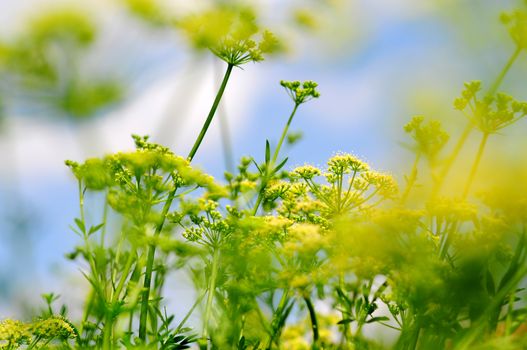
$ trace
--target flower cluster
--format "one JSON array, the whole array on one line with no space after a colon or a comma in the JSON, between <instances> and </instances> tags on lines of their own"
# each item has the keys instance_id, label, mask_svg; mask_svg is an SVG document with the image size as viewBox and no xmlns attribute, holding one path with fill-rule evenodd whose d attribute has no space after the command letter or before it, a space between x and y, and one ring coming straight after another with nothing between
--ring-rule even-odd
<instances>
[{"instance_id":1,"label":"flower cluster","mask_svg":"<svg viewBox=\"0 0 527 350\"><path fill-rule=\"evenodd\" d=\"M285 89L288 94L297 106L312 99L320 97L320 93L316 89L318 85L316 82L310 81L306 81L302 83L298 81L285 81L283 79L280 83Z\"/></svg>"},{"instance_id":2,"label":"flower cluster","mask_svg":"<svg viewBox=\"0 0 527 350\"><path fill-rule=\"evenodd\" d=\"M484 133L489 134L496 133L505 127L514 123L527 115L527 103L518 101L506 94L502 93L498 93L494 96L486 96L482 99L478 98L477 94L481 89L481 83L477 81L465 83L465 88L462 92L461 96L454 101L455 108L465 113L474 126Z\"/></svg>"},{"instance_id":3,"label":"flower cluster","mask_svg":"<svg viewBox=\"0 0 527 350\"><path fill-rule=\"evenodd\" d=\"M281 184L279 194L274 191L277 197L285 199L282 205L290 209L294 207L302 208L306 205L298 206L303 202L313 209L320 210L320 204L323 204L325 215L331 216L345 214L354 209L362 207L375 197L380 201L387 199L394 198L398 192L397 184L392 176L370 170L369 164L351 154L339 153L329 159L325 171L310 165L304 165L296 168L289 173L293 185L298 186L302 183L304 191L296 191L296 195L284 196L282 192L286 192L290 189ZM327 183L321 182L319 178L322 174ZM292 202L297 204L292 207Z\"/></svg>"},{"instance_id":4,"label":"flower cluster","mask_svg":"<svg viewBox=\"0 0 527 350\"><path fill-rule=\"evenodd\" d=\"M7 319L0 321L0 349L16 349L26 344L31 348L38 346L40 347L40 341L48 343L53 340L57 340L66 341L77 337L78 333L74 326L63 316L53 315L46 318L38 319L31 323L25 323L18 321Z\"/></svg>"},{"instance_id":5,"label":"flower cluster","mask_svg":"<svg viewBox=\"0 0 527 350\"><path fill-rule=\"evenodd\" d=\"M508 27L509 33L511 37L519 49L523 49L527 48L527 11L519 9L509 13L502 13L501 18L502 23Z\"/></svg>"},{"instance_id":6,"label":"flower cluster","mask_svg":"<svg viewBox=\"0 0 527 350\"><path fill-rule=\"evenodd\" d=\"M41 339L64 339L64 340L77 337L77 332L70 322L61 316L51 316L51 317L44 319L39 320L31 324L31 330L34 335L35 336Z\"/></svg>"},{"instance_id":7,"label":"flower cluster","mask_svg":"<svg viewBox=\"0 0 527 350\"><path fill-rule=\"evenodd\" d=\"M261 30L257 25L254 12L250 7L220 5L209 10L182 19L177 25L183 30L197 48L205 48L209 49L218 57L233 66L239 66L252 61L256 62L264 60L264 54L270 54L280 50L281 45L275 36L268 30ZM254 36L261 35L260 41L256 43Z\"/></svg>"},{"instance_id":8,"label":"flower cluster","mask_svg":"<svg viewBox=\"0 0 527 350\"><path fill-rule=\"evenodd\" d=\"M416 154L422 154L427 157L430 161L434 161L437 155L441 150L449 139L449 135L443 130L440 121L432 120L425 124L425 118L422 116L414 116L411 121L404 126L404 131L412 136L416 144L412 148Z\"/></svg>"},{"instance_id":9,"label":"flower cluster","mask_svg":"<svg viewBox=\"0 0 527 350\"><path fill-rule=\"evenodd\" d=\"M93 76L89 79L81 78L77 72L68 71L76 64L62 65L61 63L83 55L86 50L95 43L98 34L96 25L87 13L78 9L67 8L40 13L31 20L29 24L13 42L0 43L0 74L3 80L8 81L19 90L29 92L32 98L31 103L39 103L58 112L53 114L68 118L85 119L92 117L105 108L122 99L125 89L117 80L106 77L98 77ZM13 96L17 101L21 96Z\"/></svg>"},{"instance_id":10,"label":"flower cluster","mask_svg":"<svg viewBox=\"0 0 527 350\"><path fill-rule=\"evenodd\" d=\"M27 343L31 336L31 334L27 325L19 321L8 319L0 321L0 348L4 348L4 347L8 349L13 348L17 348L21 345Z\"/></svg>"},{"instance_id":11,"label":"flower cluster","mask_svg":"<svg viewBox=\"0 0 527 350\"><path fill-rule=\"evenodd\" d=\"M216 183L212 177L190 166L189 162L184 158L174 154L165 147L149 142L147 137L133 136L137 148L135 152L113 154L101 159L97 158L91 159L81 164L71 161L66 162L77 178L89 190L108 190L108 203L117 211L127 215L134 220L140 221L145 219L154 207L165 200L168 193L179 188L205 188L210 198L218 198L226 195L224 188Z\"/></svg>"}]
</instances>

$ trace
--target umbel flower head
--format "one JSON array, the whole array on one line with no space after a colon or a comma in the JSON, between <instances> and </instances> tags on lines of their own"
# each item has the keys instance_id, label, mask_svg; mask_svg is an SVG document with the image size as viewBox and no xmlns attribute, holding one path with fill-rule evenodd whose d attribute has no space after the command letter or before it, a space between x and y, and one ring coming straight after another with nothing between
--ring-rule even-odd
<instances>
[{"instance_id":1,"label":"umbel flower head","mask_svg":"<svg viewBox=\"0 0 527 350\"><path fill-rule=\"evenodd\" d=\"M306 81L302 83L298 81L285 81L283 80L279 82L285 89L297 106L312 99L320 97L320 93L316 89L318 85L316 82L310 81Z\"/></svg>"},{"instance_id":2,"label":"umbel flower head","mask_svg":"<svg viewBox=\"0 0 527 350\"><path fill-rule=\"evenodd\" d=\"M205 48L210 50L221 59L234 66L239 66L252 61L256 62L264 60L264 54L269 54L280 50L281 46L276 37L269 31L260 29L256 22L254 11L249 7L220 4L218 6L194 15L189 16L179 21L178 25L189 38L193 45L198 49ZM260 36L259 42L254 38Z\"/></svg>"},{"instance_id":3,"label":"umbel flower head","mask_svg":"<svg viewBox=\"0 0 527 350\"><path fill-rule=\"evenodd\" d=\"M415 140L415 145L411 148L418 154L422 154L427 157L430 161L434 160L439 152L449 139L449 135L443 130L439 121L431 120L426 124L424 116L414 116L411 121L404 126L404 131L410 135Z\"/></svg>"},{"instance_id":4,"label":"umbel flower head","mask_svg":"<svg viewBox=\"0 0 527 350\"><path fill-rule=\"evenodd\" d=\"M519 49L527 48L527 11L518 9L514 11L509 13L503 13L500 18L503 24L508 27L509 33L511 37Z\"/></svg>"},{"instance_id":5,"label":"umbel flower head","mask_svg":"<svg viewBox=\"0 0 527 350\"><path fill-rule=\"evenodd\" d=\"M51 316L51 317L34 322L31 326L31 330L34 335L42 339L65 339L74 338L77 336L75 328L62 316Z\"/></svg>"},{"instance_id":6,"label":"umbel flower head","mask_svg":"<svg viewBox=\"0 0 527 350\"><path fill-rule=\"evenodd\" d=\"M507 126L516 122L527 115L527 103L517 101L512 97L503 93L498 93L493 96L485 96L482 100L476 95L481 89L481 83L476 81L465 83L465 88L462 92L461 96L454 101L454 107L459 110L464 112L473 124L476 127L483 132L489 134L495 133Z\"/></svg>"},{"instance_id":7,"label":"umbel flower head","mask_svg":"<svg viewBox=\"0 0 527 350\"><path fill-rule=\"evenodd\" d=\"M0 321L0 348L4 349L4 347L8 349L12 348L16 348L21 345L27 343L31 336L27 325L19 321L8 319Z\"/></svg>"}]
</instances>

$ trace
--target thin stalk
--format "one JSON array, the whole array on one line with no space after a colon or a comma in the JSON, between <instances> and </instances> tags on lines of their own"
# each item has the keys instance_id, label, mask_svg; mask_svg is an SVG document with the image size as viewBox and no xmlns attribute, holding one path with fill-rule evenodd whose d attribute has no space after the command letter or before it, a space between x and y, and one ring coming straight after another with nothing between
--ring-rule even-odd
<instances>
[{"instance_id":1,"label":"thin stalk","mask_svg":"<svg viewBox=\"0 0 527 350\"><path fill-rule=\"evenodd\" d=\"M410 345L410 349L417 349L418 341L420 335L421 327L417 326L412 337L412 340Z\"/></svg>"},{"instance_id":2,"label":"thin stalk","mask_svg":"<svg viewBox=\"0 0 527 350\"><path fill-rule=\"evenodd\" d=\"M470 346L484 330L487 324L487 320L490 314L496 310L496 309L501 307L503 300L507 295L508 293L512 293L525 276L527 273L527 267L525 266L518 270L496 295L492 299L486 306L485 310L482 313L479 318L461 340L456 345L453 349L456 350L467 350Z\"/></svg>"},{"instance_id":3,"label":"thin stalk","mask_svg":"<svg viewBox=\"0 0 527 350\"><path fill-rule=\"evenodd\" d=\"M232 173L235 168L233 156L233 150L229 124L228 116L225 111L225 107L220 105L218 108L218 116L220 131L220 133L224 155L225 167L227 171ZM214 65L216 69L221 69L220 65L221 61L217 61L218 64Z\"/></svg>"},{"instance_id":4,"label":"thin stalk","mask_svg":"<svg viewBox=\"0 0 527 350\"><path fill-rule=\"evenodd\" d=\"M474 128L473 122L469 122L465 128L452 153L445 164L439 176L437 185L435 190L433 196L434 197L439 193L444 182L446 176L450 170L454 162L457 158L467 139L469 135ZM505 65L487 93L488 97L494 95L501 85L505 77L523 49L517 47Z\"/></svg>"},{"instance_id":5,"label":"thin stalk","mask_svg":"<svg viewBox=\"0 0 527 350\"><path fill-rule=\"evenodd\" d=\"M465 199L467 196L474 179L478 167L486 144L488 139L489 134L488 133L484 133L481 140L476 157L473 164L466 184L464 190L462 198Z\"/></svg>"},{"instance_id":6,"label":"thin stalk","mask_svg":"<svg viewBox=\"0 0 527 350\"><path fill-rule=\"evenodd\" d=\"M277 159L284 140L287 134L289 128L294 117L299 106L300 105L296 102L293 110L288 120L286 125L283 130L281 137L278 143L275 151L273 155L271 164L274 165Z\"/></svg>"},{"instance_id":7,"label":"thin stalk","mask_svg":"<svg viewBox=\"0 0 527 350\"><path fill-rule=\"evenodd\" d=\"M488 92L490 96L494 95L503 81L503 80L518 57L521 52L522 48L518 46L517 45L516 49L507 62Z\"/></svg>"},{"instance_id":8,"label":"thin stalk","mask_svg":"<svg viewBox=\"0 0 527 350\"><path fill-rule=\"evenodd\" d=\"M135 259L135 255L130 253L127 260L125 267L121 275L121 278L117 287L114 292L112 296L112 301L117 301L120 297L120 295L124 287L125 283L128 279L128 276L130 272Z\"/></svg>"},{"instance_id":9,"label":"thin stalk","mask_svg":"<svg viewBox=\"0 0 527 350\"><path fill-rule=\"evenodd\" d=\"M199 297L198 297L193 305L184 317L177 327L175 333L179 333L192 314L195 309L199 304L205 295L207 291L203 291Z\"/></svg>"},{"instance_id":10,"label":"thin stalk","mask_svg":"<svg viewBox=\"0 0 527 350\"><path fill-rule=\"evenodd\" d=\"M144 290L141 301L139 333L139 338L144 342L146 339L146 333L148 309L150 294L152 276L155 253L156 248L155 245L151 244L148 251L147 261L143 286ZM166 217L173 201L178 188L175 186L173 190L169 194L161 213L161 220L155 230L154 237L158 237L161 232L165 222Z\"/></svg>"},{"instance_id":11,"label":"thin stalk","mask_svg":"<svg viewBox=\"0 0 527 350\"><path fill-rule=\"evenodd\" d=\"M101 248L104 248L105 243L105 239L107 227L107 219L108 215L109 207L108 201L105 201L103 212L103 221L102 221L104 225L103 226L101 229L100 242Z\"/></svg>"},{"instance_id":12,"label":"thin stalk","mask_svg":"<svg viewBox=\"0 0 527 350\"><path fill-rule=\"evenodd\" d=\"M281 136L274 153L272 158L270 164L266 165L269 167L266 170L265 176L262 180L262 184L258 193L257 199L252 211L252 215L256 215L256 213L263 199L263 195L268 179L267 177L273 174L268 174L268 172L273 170L275 164L284 141L290 126L298 108L300 104L295 102L295 105L283 130Z\"/></svg>"},{"instance_id":13,"label":"thin stalk","mask_svg":"<svg viewBox=\"0 0 527 350\"><path fill-rule=\"evenodd\" d=\"M304 300L308 309L311 322L313 337L313 343L317 345L319 338L319 334L318 323L315 310L312 302L309 296L304 296Z\"/></svg>"},{"instance_id":14,"label":"thin stalk","mask_svg":"<svg viewBox=\"0 0 527 350\"><path fill-rule=\"evenodd\" d=\"M206 339L208 335L209 320L212 308L213 299L216 287L216 283L218 271L219 255L219 250L216 246L215 248L213 256L211 275L210 282L207 298L206 308L205 310L204 319L203 338Z\"/></svg>"},{"instance_id":15,"label":"thin stalk","mask_svg":"<svg viewBox=\"0 0 527 350\"><path fill-rule=\"evenodd\" d=\"M202 128L187 158L190 162L193 159L211 123L220 102L224 92L231 73L234 66L232 64L228 64L223 80L208 115Z\"/></svg>"},{"instance_id":16,"label":"thin stalk","mask_svg":"<svg viewBox=\"0 0 527 350\"><path fill-rule=\"evenodd\" d=\"M452 153L448 158L440 173L438 178L438 182L434 191L433 197L437 196L441 189L445 179L451 168L454 162L457 158L460 152L467 140L470 134L474 128L474 126L470 121L463 131Z\"/></svg>"},{"instance_id":17,"label":"thin stalk","mask_svg":"<svg viewBox=\"0 0 527 350\"><path fill-rule=\"evenodd\" d=\"M405 191L402 196L400 201L401 205L405 203L417 179L418 169L418 165L420 158L420 153L416 153L412 168L411 173L408 179L407 184Z\"/></svg>"},{"instance_id":18,"label":"thin stalk","mask_svg":"<svg viewBox=\"0 0 527 350\"><path fill-rule=\"evenodd\" d=\"M278 327L277 323L280 322L280 318L282 317L281 313L282 313L284 308L286 305L288 299L288 295L289 291L288 290L284 290L277 308L276 309L273 315L272 324L271 323L272 329L272 333L269 340L268 345L265 349L270 350L279 330Z\"/></svg>"},{"instance_id":19,"label":"thin stalk","mask_svg":"<svg viewBox=\"0 0 527 350\"><path fill-rule=\"evenodd\" d=\"M143 286L144 290L141 302L140 318L139 333L139 337L142 341L146 341L146 333L148 309L148 305L150 294L153 266L156 249L154 245L150 245L148 253L144 282ZM229 63L222 82L209 113L200 133L187 157L188 161L192 161L203 140L221 100L231 73L234 66ZM154 233L154 237L157 237L161 232L165 222L166 217L173 201L177 190L176 186L169 194L161 213L161 220Z\"/></svg>"}]
</instances>

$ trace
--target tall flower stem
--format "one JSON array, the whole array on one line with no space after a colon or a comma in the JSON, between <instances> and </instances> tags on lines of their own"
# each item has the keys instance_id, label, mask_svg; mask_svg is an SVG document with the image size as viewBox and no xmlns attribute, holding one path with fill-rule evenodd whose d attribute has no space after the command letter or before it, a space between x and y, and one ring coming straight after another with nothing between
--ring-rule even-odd
<instances>
[{"instance_id":1,"label":"tall flower stem","mask_svg":"<svg viewBox=\"0 0 527 350\"><path fill-rule=\"evenodd\" d=\"M224 92L230 76L234 66L232 64L228 64L227 68L220 87L218 91L212 106L207 117L199 135L198 136L187 158L190 162L193 159L197 151L200 146L207 131L212 121L216 111L218 107Z\"/></svg>"},{"instance_id":2,"label":"tall flower stem","mask_svg":"<svg viewBox=\"0 0 527 350\"><path fill-rule=\"evenodd\" d=\"M149 247L148 252L143 287L144 290L141 301L139 332L139 338L144 342L146 339L146 333L148 313L148 306L149 302L152 279L153 268L156 248L152 243ZM223 80L204 124L192 148L187 157L188 161L192 161L203 140L215 114L224 92L231 73L234 66L232 64L228 64ZM166 217L173 201L178 187L176 186L169 194L162 210L160 221L155 230L154 237L158 237L161 232L165 222Z\"/></svg>"},{"instance_id":3,"label":"tall flower stem","mask_svg":"<svg viewBox=\"0 0 527 350\"><path fill-rule=\"evenodd\" d=\"M466 198L474 179L476 173L483 154L484 149L488 139L489 134L488 133L484 133L481 140L476 157L473 164L468 178L464 189L462 199Z\"/></svg>"},{"instance_id":4,"label":"tall flower stem","mask_svg":"<svg viewBox=\"0 0 527 350\"><path fill-rule=\"evenodd\" d=\"M268 177L274 174L269 174L273 169L286 136L288 132L290 126L300 104L297 102L295 102L295 105L283 130L281 136L274 153L272 158L266 169L265 176L262 180L262 183L259 190L257 199L252 211L252 215L256 215L259 207L263 199L263 194L266 186L269 179Z\"/></svg>"},{"instance_id":5,"label":"tall flower stem","mask_svg":"<svg viewBox=\"0 0 527 350\"><path fill-rule=\"evenodd\" d=\"M308 296L304 296L304 300L308 309L309 314L311 322L313 337L313 343L318 345L319 335L318 323L315 309L310 297Z\"/></svg>"},{"instance_id":6,"label":"tall flower stem","mask_svg":"<svg viewBox=\"0 0 527 350\"><path fill-rule=\"evenodd\" d=\"M273 155L271 165L274 165L277 159L284 140L288 132L290 126L294 117L299 106L299 103L295 103L295 105L291 114L284 128L280 139L278 143L275 151Z\"/></svg>"},{"instance_id":7,"label":"tall flower stem","mask_svg":"<svg viewBox=\"0 0 527 350\"><path fill-rule=\"evenodd\" d=\"M153 268L156 248L154 244L149 244L146 267L143 286L143 293L141 301L139 333L139 338L144 342L146 339L146 333L148 313L148 306L149 302L152 278ZM154 237L159 236L164 226L166 217L173 201L178 188L176 185L170 193L163 207L159 224L158 224L154 233Z\"/></svg>"},{"instance_id":8,"label":"tall flower stem","mask_svg":"<svg viewBox=\"0 0 527 350\"><path fill-rule=\"evenodd\" d=\"M410 175L407 179L407 185L405 190L401 198L401 205L405 203L417 179L418 173L418 166L420 158L420 153L417 153L415 157Z\"/></svg>"},{"instance_id":9,"label":"tall flower stem","mask_svg":"<svg viewBox=\"0 0 527 350\"><path fill-rule=\"evenodd\" d=\"M522 48L518 46L507 62L506 64L498 76L488 92L487 95L491 96L495 94L502 83L505 77L514 63L518 57L522 50Z\"/></svg>"},{"instance_id":10,"label":"tall flower stem","mask_svg":"<svg viewBox=\"0 0 527 350\"><path fill-rule=\"evenodd\" d=\"M467 140L474 127L473 123L469 122L465 128L458 141L451 155L447 160L439 176L439 179L434 192L433 197L434 197L439 193L444 182L446 176L450 170L454 162L457 158L460 152ZM486 94L487 96L491 96L495 94L501 85L504 79L519 56L523 48L517 47L491 86L489 90Z\"/></svg>"},{"instance_id":11,"label":"tall flower stem","mask_svg":"<svg viewBox=\"0 0 527 350\"><path fill-rule=\"evenodd\" d=\"M209 321L211 313L213 300L216 287L216 283L218 271L219 255L219 251L218 247L214 247L214 251L212 264L211 271L211 277L209 283L206 306L204 317L203 337L205 340L208 335Z\"/></svg>"},{"instance_id":12,"label":"tall flower stem","mask_svg":"<svg viewBox=\"0 0 527 350\"><path fill-rule=\"evenodd\" d=\"M452 166L454 162L457 158L460 152L474 127L470 121L465 128L454 148L453 152L447 160L440 173L434 190L433 197L437 196L441 189L445 179Z\"/></svg>"}]
</instances>

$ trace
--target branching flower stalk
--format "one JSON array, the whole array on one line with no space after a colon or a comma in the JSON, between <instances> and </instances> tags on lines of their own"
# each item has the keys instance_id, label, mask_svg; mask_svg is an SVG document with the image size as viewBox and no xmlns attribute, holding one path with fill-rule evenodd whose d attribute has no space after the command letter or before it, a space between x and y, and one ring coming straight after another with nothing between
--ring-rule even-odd
<instances>
[{"instance_id":1,"label":"branching flower stalk","mask_svg":"<svg viewBox=\"0 0 527 350\"><path fill-rule=\"evenodd\" d=\"M433 199L440 192L446 178L452 166L466 142L469 136L476 126L469 120L454 148L451 154L447 157L439 175L438 180L434 189L432 197ZM500 87L506 76L524 48L524 46L518 41L516 40L516 46L515 50L492 84L486 95L488 96L494 96Z\"/></svg>"},{"instance_id":2,"label":"branching flower stalk","mask_svg":"<svg viewBox=\"0 0 527 350\"><path fill-rule=\"evenodd\" d=\"M187 157L190 163L192 161L204 138L216 112L226 87L234 65L229 63L228 63L224 77L204 124L194 144ZM139 336L141 340L146 340L146 331L148 308L153 266L155 255L155 245L151 245L149 249L144 280L144 286L145 290L142 301L141 306ZM178 188L175 186L173 190L169 195L166 201L161 214L161 220L156 229L154 237L158 236L162 230L162 229Z\"/></svg>"},{"instance_id":3,"label":"branching flower stalk","mask_svg":"<svg viewBox=\"0 0 527 350\"><path fill-rule=\"evenodd\" d=\"M292 100L294 104L293 109L284 127L280 138L272 157L270 157L270 147L268 141L266 145L266 155L265 164L258 168L262 175L262 181L260 185L256 201L252 210L252 215L255 216L263 199L264 192L269 182L276 173L284 166L287 161L287 158L275 167L281 148L289 130L290 126L299 106L304 103L314 98L318 98L320 94L316 89L318 84L312 81L306 81L302 83L298 81L288 82L290 81L281 81L280 83Z\"/></svg>"},{"instance_id":4,"label":"branching flower stalk","mask_svg":"<svg viewBox=\"0 0 527 350\"><path fill-rule=\"evenodd\" d=\"M463 191L462 198L464 199L466 198L468 194L475 177L476 173L482 157L489 135L488 133L484 132L481 139L478 149L468 177Z\"/></svg>"},{"instance_id":5,"label":"branching flower stalk","mask_svg":"<svg viewBox=\"0 0 527 350\"><path fill-rule=\"evenodd\" d=\"M188 156L188 160L192 161L200 145L204 138L216 112L226 87L234 65L229 63L228 64L223 79L210 110L208 115L200 132Z\"/></svg>"}]
</instances>

